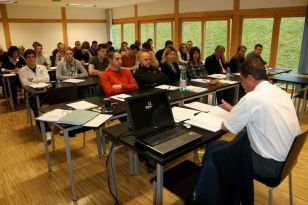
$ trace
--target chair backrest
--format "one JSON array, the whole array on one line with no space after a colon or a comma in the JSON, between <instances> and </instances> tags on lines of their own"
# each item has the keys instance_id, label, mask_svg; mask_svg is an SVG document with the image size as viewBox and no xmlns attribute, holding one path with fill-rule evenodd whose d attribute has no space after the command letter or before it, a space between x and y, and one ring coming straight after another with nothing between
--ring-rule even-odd
<instances>
[{"instance_id":1,"label":"chair backrest","mask_svg":"<svg viewBox=\"0 0 308 205\"><path fill-rule=\"evenodd\" d=\"M283 167L281 171L280 177L280 181L282 181L285 177L289 175L290 171L293 169L297 162L298 157L304 145L308 135L308 130L299 135L295 138L289 152Z\"/></svg>"},{"instance_id":2,"label":"chair backrest","mask_svg":"<svg viewBox=\"0 0 308 205\"><path fill-rule=\"evenodd\" d=\"M79 98L78 91L78 87L76 86L67 86L63 87L52 88L47 92L46 97L47 103L50 105L57 104L70 101L78 100Z\"/></svg>"},{"instance_id":3,"label":"chair backrest","mask_svg":"<svg viewBox=\"0 0 308 205\"><path fill-rule=\"evenodd\" d=\"M102 87L100 83L98 83L96 87L96 96L101 97L105 96L104 95L104 92Z\"/></svg>"}]
</instances>

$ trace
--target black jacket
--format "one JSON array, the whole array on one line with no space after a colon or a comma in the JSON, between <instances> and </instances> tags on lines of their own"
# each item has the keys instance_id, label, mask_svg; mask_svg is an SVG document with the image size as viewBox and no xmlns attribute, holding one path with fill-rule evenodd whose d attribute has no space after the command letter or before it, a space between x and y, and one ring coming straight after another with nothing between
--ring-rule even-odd
<instances>
[{"instance_id":1,"label":"black jacket","mask_svg":"<svg viewBox=\"0 0 308 205\"><path fill-rule=\"evenodd\" d=\"M233 56L229 63L230 69L231 72L234 73L238 73L239 71L239 67L244 61L246 59L239 56Z\"/></svg>"},{"instance_id":2,"label":"black jacket","mask_svg":"<svg viewBox=\"0 0 308 205\"><path fill-rule=\"evenodd\" d=\"M222 74L221 70L221 66L220 66L219 62L216 57L215 54L211 54L213 55L207 57L205 61L205 65L204 63L205 68L210 75L213 74ZM224 63L222 62L224 69L228 68L227 67L226 63Z\"/></svg>"},{"instance_id":3,"label":"black jacket","mask_svg":"<svg viewBox=\"0 0 308 205\"><path fill-rule=\"evenodd\" d=\"M240 205L240 201L242 205L251 205L254 203L253 178L253 168L250 143L246 131L242 131L232 142L216 141L210 144L206 149L206 153L203 158L203 164L191 201L186 203L193 204L199 204L222 205L226 204L231 205Z\"/></svg>"},{"instance_id":4,"label":"black jacket","mask_svg":"<svg viewBox=\"0 0 308 205\"><path fill-rule=\"evenodd\" d=\"M161 84L168 83L169 81L168 77L162 72L157 69L158 68L152 67L152 66L148 68L139 66L139 67L134 74L134 77L136 81L138 84L139 88L145 88L154 87Z\"/></svg>"},{"instance_id":5,"label":"black jacket","mask_svg":"<svg viewBox=\"0 0 308 205\"><path fill-rule=\"evenodd\" d=\"M14 64L10 62L9 56L6 56L3 61L3 63L1 67L2 68L8 69L12 70L18 67L19 68L21 68L26 65L26 64L23 58L21 57L19 57L19 61L18 61L15 66Z\"/></svg>"},{"instance_id":6,"label":"black jacket","mask_svg":"<svg viewBox=\"0 0 308 205\"><path fill-rule=\"evenodd\" d=\"M180 76L181 72L178 65L175 63L173 63L173 65L175 69L175 71L173 71L173 68L172 70L170 63L166 61L161 67L161 71L169 78L170 82L180 81L178 80L180 80Z\"/></svg>"}]
</instances>

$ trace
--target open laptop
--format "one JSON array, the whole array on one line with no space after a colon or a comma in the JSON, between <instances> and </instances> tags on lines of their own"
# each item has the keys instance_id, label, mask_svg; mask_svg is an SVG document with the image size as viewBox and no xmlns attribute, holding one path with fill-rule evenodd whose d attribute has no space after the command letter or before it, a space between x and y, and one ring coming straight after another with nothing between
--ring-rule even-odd
<instances>
[{"instance_id":1,"label":"open laptop","mask_svg":"<svg viewBox=\"0 0 308 205\"><path fill-rule=\"evenodd\" d=\"M201 138L201 135L197 133L175 125L173 115L170 106L167 94L165 91L157 91L147 94L141 95L128 98L125 99L129 124L137 142L157 152L162 155L166 154L176 149Z\"/></svg>"}]
</instances>

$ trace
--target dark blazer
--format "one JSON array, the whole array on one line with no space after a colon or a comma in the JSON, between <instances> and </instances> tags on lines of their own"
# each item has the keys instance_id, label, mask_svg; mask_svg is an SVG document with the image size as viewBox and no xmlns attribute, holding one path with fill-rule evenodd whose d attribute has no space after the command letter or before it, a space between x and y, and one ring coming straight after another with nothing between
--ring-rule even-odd
<instances>
[{"instance_id":1,"label":"dark blazer","mask_svg":"<svg viewBox=\"0 0 308 205\"><path fill-rule=\"evenodd\" d=\"M162 66L161 62L163 55L165 49L161 49L157 51L155 55L156 58L159 63L160 68Z\"/></svg>"},{"instance_id":2,"label":"dark blazer","mask_svg":"<svg viewBox=\"0 0 308 205\"><path fill-rule=\"evenodd\" d=\"M166 61L163 65L162 63L161 70L164 74L165 72L165 75L169 78L170 82L180 81L178 80L180 80L180 76L181 72L178 65L175 63L173 63L173 65L176 71L173 71L169 63L169 62Z\"/></svg>"},{"instance_id":3,"label":"dark blazer","mask_svg":"<svg viewBox=\"0 0 308 205\"><path fill-rule=\"evenodd\" d=\"M9 69L13 70L12 69L18 68L16 67L21 68L26 65L26 64L23 58L21 57L19 57L19 61L18 61L15 66L14 64L10 62L9 56L6 56L4 59L3 63L1 67L2 68Z\"/></svg>"},{"instance_id":4,"label":"dark blazer","mask_svg":"<svg viewBox=\"0 0 308 205\"><path fill-rule=\"evenodd\" d=\"M169 82L169 80L167 76L156 68L151 66L150 68L141 67L141 64L134 74L134 77L136 81L138 84L139 88L150 88L159 85L164 84Z\"/></svg>"},{"instance_id":5,"label":"dark blazer","mask_svg":"<svg viewBox=\"0 0 308 205\"><path fill-rule=\"evenodd\" d=\"M239 67L244 61L246 59L239 56L233 56L229 63L230 69L232 73L238 73L239 71Z\"/></svg>"},{"instance_id":6,"label":"dark blazer","mask_svg":"<svg viewBox=\"0 0 308 205\"><path fill-rule=\"evenodd\" d=\"M241 203L243 205L252 205L254 202L253 179L253 169L251 149L248 137L245 131L241 131L238 135L232 142L216 141L210 144L206 149L206 153L203 158L203 165L201 169L200 175L193 192L191 201L188 201L187 204L214 204L221 205L219 204L237 205Z\"/></svg>"},{"instance_id":7,"label":"dark blazer","mask_svg":"<svg viewBox=\"0 0 308 205\"><path fill-rule=\"evenodd\" d=\"M218 60L216 58L215 54L211 54L213 55L207 57L205 61L205 64L204 65L207 71L210 75L213 74L222 74L221 69L221 67ZM222 62L224 69L228 68L227 67L226 63L224 63Z\"/></svg>"}]
</instances>

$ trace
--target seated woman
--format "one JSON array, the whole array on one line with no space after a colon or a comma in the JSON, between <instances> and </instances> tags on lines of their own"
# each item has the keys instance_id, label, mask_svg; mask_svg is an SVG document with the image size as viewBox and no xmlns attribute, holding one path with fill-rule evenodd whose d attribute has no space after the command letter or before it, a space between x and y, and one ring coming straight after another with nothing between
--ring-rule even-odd
<instances>
[{"instance_id":1,"label":"seated woman","mask_svg":"<svg viewBox=\"0 0 308 205\"><path fill-rule=\"evenodd\" d=\"M18 73L21 68L26 65L24 59L19 56L19 49L15 46L11 46L8 50L7 56L5 57L2 65L1 68L2 73ZM19 79L18 76L14 76L16 77L11 77L10 84L11 91L12 93L12 97L15 104L17 103L17 89L18 87L21 88L21 84ZM9 93L7 89L5 93ZM8 86L5 87L8 88Z\"/></svg>"},{"instance_id":2,"label":"seated woman","mask_svg":"<svg viewBox=\"0 0 308 205\"><path fill-rule=\"evenodd\" d=\"M164 54L163 58L165 59L164 63L162 64L161 71L166 74L166 75L170 80L170 82L174 82L179 80L180 78L180 71L179 67L177 63L177 54L176 50L172 47L168 47L170 48L166 48Z\"/></svg>"},{"instance_id":3,"label":"seated woman","mask_svg":"<svg viewBox=\"0 0 308 205\"><path fill-rule=\"evenodd\" d=\"M189 53L187 51L187 47L185 43L182 43L180 46L180 48L178 52L177 52L179 64L184 65L182 66L186 66L188 64L189 58Z\"/></svg>"},{"instance_id":4,"label":"seated woman","mask_svg":"<svg viewBox=\"0 0 308 205\"><path fill-rule=\"evenodd\" d=\"M190 58L187 67L187 71L188 77L192 79L201 78L205 78L208 74L205 68L200 59L200 49L197 47L192 47L190 50L189 54Z\"/></svg>"},{"instance_id":5,"label":"seated woman","mask_svg":"<svg viewBox=\"0 0 308 205\"><path fill-rule=\"evenodd\" d=\"M239 68L240 64L242 64L244 62L245 58L245 56L247 48L245 46L241 45L240 45L237 50L237 52L231 59L229 63L229 66L232 73L237 73L239 72Z\"/></svg>"}]
</instances>

